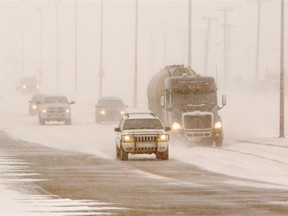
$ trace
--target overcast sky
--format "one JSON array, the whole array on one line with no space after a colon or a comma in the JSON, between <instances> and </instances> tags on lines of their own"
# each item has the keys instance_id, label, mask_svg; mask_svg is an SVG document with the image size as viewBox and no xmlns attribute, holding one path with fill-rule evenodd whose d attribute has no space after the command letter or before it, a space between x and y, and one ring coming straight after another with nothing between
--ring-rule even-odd
<instances>
[{"instance_id":1,"label":"overcast sky","mask_svg":"<svg viewBox=\"0 0 288 216\"><path fill-rule=\"evenodd\" d=\"M54 90L56 86L57 40L57 1L24 1L0 1L0 74L2 83L15 87L15 82L23 75L40 75L39 71L41 68L43 86ZM230 26L230 40L226 40L229 48L229 77L232 81L240 78L248 82L253 82L255 75L255 64L257 21L257 1L216 1L200 1L192 0L192 67L198 74L204 74L205 62L205 44L207 40L208 17L212 18L209 37L209 48L207 66L208 75L215 76L217 69L219 86L223 86L224 44L224 8L228 8L227 22ZM156 0L152 1L144 0L139 0L138 49L139 96L146 99L146 86L152 75L156 73L166 65L177 64L187 64L188 34L188 0ZM104 1L103 34L103 68L105 73L103 83L103 95L112 96L122 96L128 100L132 100L134 72L135 16L135 0L123 1ZM100 1L79 1L78 6L77 32L78 62L78 92L89 92L96 100L98 93L98 84L100 36ZM261 19L259 69L259 77L264 80L267 73L279 74L280 64L280 0L272 0L261 4ZM60 90L64 92L73 91L75 64L75 1L60 0L59 5L59 58ZM40 49L42 56L42 63L40 66ZM40 16L42 16L42 25L40 30ZM288 21L284 27L288 28Z\"/></svg>"}]
</instances>

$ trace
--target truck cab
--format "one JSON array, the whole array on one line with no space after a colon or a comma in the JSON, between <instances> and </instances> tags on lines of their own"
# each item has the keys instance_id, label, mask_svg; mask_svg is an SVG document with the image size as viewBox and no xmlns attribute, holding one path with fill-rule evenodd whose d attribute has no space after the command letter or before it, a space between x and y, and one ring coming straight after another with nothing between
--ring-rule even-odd
<instances>
[{"instance_id":1,"label":"truck cab","mask_svg":"<svg viewBox=\"0 0 288 216\"><path fill-rule=\"evenodd\" d=\"M213 144L215 141L215 145L219 147L223 145L223 124L220 116L218 112L226 103L226 97L222 96L222 107L219 107L217 101L217 90L214 78L213 77L191 76L179 76L177 77L168 77L165 81L163 95L161 98L161 104L163 108L163 114L164 118L171 127L173 132L176 134L183 134L188 140L200 143Z\"/></svg>"}]
</instances>

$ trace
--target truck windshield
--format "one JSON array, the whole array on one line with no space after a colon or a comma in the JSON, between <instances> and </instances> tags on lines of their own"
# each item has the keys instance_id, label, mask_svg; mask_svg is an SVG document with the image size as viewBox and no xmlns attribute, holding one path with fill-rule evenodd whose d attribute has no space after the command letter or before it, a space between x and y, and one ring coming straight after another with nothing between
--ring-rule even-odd
<instances>
[{"instance_id":1,"label":"truck windshield","mask_svg":"<svg viewBox=\"0 0 288 216\"><path fill-rule=\"evenodd\" d=\"M171 89L173 93L181 95L189 94L198 95L214 93L216 92L216 88L214 83L208 82L202 82L194 83L192 82L178 81Z\"/></svg>"},{"instance_id":2,"label":"truck windshield","mask_svg":"<svg viewBox=\"0 0 288 216\"><path fill-rule=\"evenodd\" d=\"M127 120L126 120L123 126L123 129L126 130L143 129L163 129L161 122L157 119L129 119Z\"/></svg>"},{"instance_id":3,"label":"truck windshield","mask_svg":"<svg viewBox=\"0 0 288 216\"><path fill-rule=\"evenodd\" d=\"M175 93L170 96L172 96L171 100L172 104L172 106L176 107L187 106L203 106L209 104L217 104L216 94L214 93L197 95L190 93L192 94L175 94Z\"/></svg>"}]
</instances>

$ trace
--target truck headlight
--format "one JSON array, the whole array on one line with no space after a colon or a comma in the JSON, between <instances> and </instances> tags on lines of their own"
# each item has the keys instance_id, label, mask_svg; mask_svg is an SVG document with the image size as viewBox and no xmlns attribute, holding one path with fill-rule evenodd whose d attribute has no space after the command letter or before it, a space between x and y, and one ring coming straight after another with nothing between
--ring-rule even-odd
<instances>
[{"instance_id":1,"label":"truck headlight","mask_svg":"<svg viewBox=\"0 0 288 216\"><path fill-rule=\"evenodd\" d=\"M120 114L123 115L125 114L125 111L120 111Z\"/></svg>"},{"instance_id":2,"label":"truck headlight","mask_svg":"<svg viewBox=\"0 0 288 216\"><path fill-rule=\"evenodd\" d=\"M175 121L172 125L171 129L174 130L181 130L182 128L182 126L178 123L176 122Z\"/></svg>"},{"instance_id":3,"label":"truck headlight","mask_svg":"<svg viewBox=\"0 0 288 216\"><path fill-rule=\"evenodd\" d=\"M105 115L106 113L106 111L105 110L101 110L100 113L101 115Z\"/></svg>"},{"instance_id":4,"label":"truck headlight","mask_svg":"<svg viewBox=\"0 0 288 216\"><path fill-rule=\"evenodd\" d=\"M21 87L25 89L26 87L26 85L24 85Z\"/></svg>"},{"instance_id":5,"label":"truck headlight","mask_svg":"<svg viewBox=\"0 0 288 216\"><path fill-rule=\"evenodd\" d=\"M123 135L121 139L122 139L123 142L134 142L134 137L131 135Z\"/></svg>"},{"instance_id":6,"label":"truck headlight","mask_svg":"<svg viewBox=\"0 0 288 216\"><path fill-rule=\"evenodd\" d=\"M37 109L37 105L32 105L32 109Z\"/></svg>"},{"instance_id":7,"label":"truck headlight","mask_svg":"<svg viewBox=\"0 0 288 216\"><path fill-rule=\"evenodd\" d=\"M48 110L44 109L43 108L42 113L47 113L47 111Z\"/></svg>"},{"instance_id":8,"label":"truck headlight","mask_svg":"<svg viewBox=\"0 0 288 216\"><path fill-rule=\"evenodd\" d=\"M70 109L66 109L66 111L65 109L66 113L70 113Z\"/></svg>"},{"instance_id":9,"label":"truck headlight","mask_svg":"<svg viewBox=\"0 0 288 216\"><path fill-rule=\"evenodd\" d=\"M158 140L157 138L158 142L168 142L169 140L169 135L167 134L162 134L158 135Z\"/></svg>"},{"instance_id":10,"label":"truck headlight","mask_svg":"<svg viewBox=\"0 0 288 216\"><path fill-rule=\"evenodd\" d=\"M221 129L222 127L222 122L220 121L216 122L214 125L214 129Z\"/></svg>"}]
</instances>

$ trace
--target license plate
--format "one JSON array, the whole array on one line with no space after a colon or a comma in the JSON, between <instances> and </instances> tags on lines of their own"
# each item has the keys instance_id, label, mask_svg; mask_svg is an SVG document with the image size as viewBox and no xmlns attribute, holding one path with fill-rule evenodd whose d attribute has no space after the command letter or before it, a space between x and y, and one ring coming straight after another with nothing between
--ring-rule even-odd
<instances>
[{"instance_id":1,"label":"license plate","mask_svg":"<svg viewBox=\"0 0 288 216\"><path fill-rule=\"evenodd\" d=\"M192 139L196 142L201 142L202 138L201 140L201 137L195 137Z\"/></svg>"}]
</instances>

